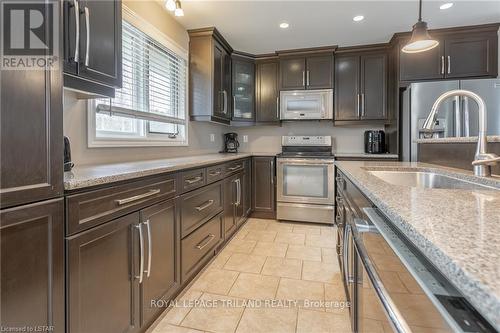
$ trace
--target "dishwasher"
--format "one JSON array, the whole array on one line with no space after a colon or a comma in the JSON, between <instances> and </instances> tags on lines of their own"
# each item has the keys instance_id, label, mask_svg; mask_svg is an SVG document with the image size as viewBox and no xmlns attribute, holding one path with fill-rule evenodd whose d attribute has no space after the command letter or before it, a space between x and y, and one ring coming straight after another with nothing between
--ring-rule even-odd
<instances>
[{"instance_id":1,"label":"dishwasher","mask_svg":"<svg viewBox=\"0 0 500 333\"><path fill-rule=\"evenodd\" d=\"M377 208L363 208L363 218L353 217L346 225L351 236L343 240L352 243L347 246L352 252L348 273L352 285L350 289L351 297L355 299L353 311L353 331L358 332L453 332L496 332L492 325L484 319L460 293Z\"/></svg>"}]
</instances>

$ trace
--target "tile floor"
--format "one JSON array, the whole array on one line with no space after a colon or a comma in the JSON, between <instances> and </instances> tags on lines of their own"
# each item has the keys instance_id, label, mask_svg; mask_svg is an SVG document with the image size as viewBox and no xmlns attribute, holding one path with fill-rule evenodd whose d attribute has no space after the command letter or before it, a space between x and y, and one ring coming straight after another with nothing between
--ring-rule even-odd
<instances>
[{"instance_id":1,"label":"tile floor","mask_svg":"<svg viewBox=\"0 0 500 333\"><path fill-rule=\"evenodd\" d=\"M316 333L329 332L341 333L350 332L349 312L346 303L335 251L336 240L334 227L296 223L289 223L260 219L249 219L228 244L207 267L177 299L177 306L170 308L150 331L154 333L245 332L260 333L312 332Z\"/></svg>"}]
</instances>

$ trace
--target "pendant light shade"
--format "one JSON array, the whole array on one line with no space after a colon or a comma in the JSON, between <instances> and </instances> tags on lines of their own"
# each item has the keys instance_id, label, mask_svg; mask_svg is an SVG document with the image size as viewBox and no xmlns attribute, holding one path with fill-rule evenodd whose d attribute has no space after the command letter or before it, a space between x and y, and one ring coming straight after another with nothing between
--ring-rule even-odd
<instances>
[{"instance_id":1,"label":"pendant light shade","mask_svg":"<svg viewBox=\"0 0 500 333\"><path fill-rule=\"evenodd\" d=\"M184 16L184 12L181 6L180 0L176 0L175 3L176 9L175 7L174 15L180 17Z\"/></svg>"},{"instance_id":2,"label":"pendant light shade","mask_svg":"<svg viewBox=\"0 0 500 333\"><path fill-rule=\"evenodd\" d=\"M439 41L436 40L431 37L428 32L427 23L423 21L421 16L422 8L422 0L419 0L419 18L417 23L413 26L411 40L402 48L402 52L407 53L417 53L426 51L434 48L439 45Z\"/></svg>"}]
</instances>

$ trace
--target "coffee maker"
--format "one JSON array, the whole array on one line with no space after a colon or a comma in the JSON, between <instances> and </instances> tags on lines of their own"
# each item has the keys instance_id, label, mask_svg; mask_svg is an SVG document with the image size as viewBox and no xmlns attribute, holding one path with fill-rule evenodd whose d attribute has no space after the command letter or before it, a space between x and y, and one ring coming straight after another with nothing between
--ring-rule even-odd
<instances>
[{"instance_id":1,"label":"coffee maker","mask_svg":"<svg viewBox=\"0 0 500 333\"><path fill-rule=\"evenodd\" d=\"M237 133L225 133L224 136L224 153L237 153L238 151L239 143L237 139L238 135Z\"/></svg>"}]
</instances>

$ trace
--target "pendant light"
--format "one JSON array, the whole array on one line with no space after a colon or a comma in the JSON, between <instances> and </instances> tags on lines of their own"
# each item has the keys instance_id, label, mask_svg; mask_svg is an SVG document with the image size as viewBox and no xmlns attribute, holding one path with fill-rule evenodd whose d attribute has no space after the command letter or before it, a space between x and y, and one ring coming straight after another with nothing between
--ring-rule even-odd
<instances>
[{"instance_id":1,"label":"pendant light","mask_svg":"<svg viewBox=\"0 0 500 333\"><path fill-rule=\"evenodd\" d=\"M418 22L413 26L412 35L410 41L402 48L402 52L407 53L417 53L426 51L438 46L439 42L431 37L428 32L427 23L422 20L422 0L419 0L419 15Z\"/></svg>"},{"instance_id":2,"label":"pendant light","mask_svg":"<svg viewBox=\"0 0 500 333\"><path fill-rule=\"evenodd\" d=\"M184 16L184 12L181 6L181 4L180 0L175 0L175 6L176 6L175 10L174 15L180 17Z\"/></svg>"},{"instance_id":3,"label":"pendant light","mask_svg":"<svg viewBox=\"0 0 500 333\"><path fill-rule=\"evenodd\" d=\"M176 7L175 0L168 0L165 2L165 6L167 10L171 11L175 11Z\"/></svg>"}]
</instances>

